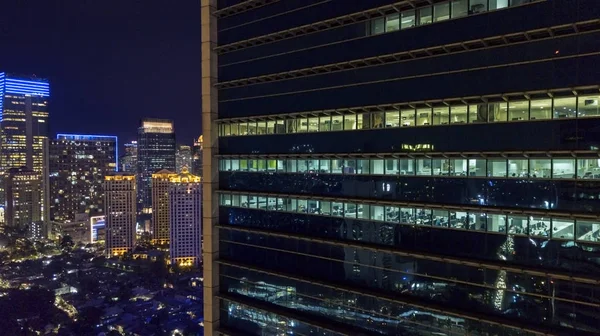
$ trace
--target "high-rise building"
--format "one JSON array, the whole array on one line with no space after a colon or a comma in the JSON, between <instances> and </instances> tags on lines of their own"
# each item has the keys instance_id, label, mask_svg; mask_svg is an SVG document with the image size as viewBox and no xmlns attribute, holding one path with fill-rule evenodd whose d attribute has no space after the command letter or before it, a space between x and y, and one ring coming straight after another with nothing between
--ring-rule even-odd
<instances>
[{"instance_id":1,"label":"high-rise building","mask_svg":"<svg viewBox=\"0 0 600 336\"><path fill-rule=\"evenodd\" d=\"M201 178L191 174L187 168L183 168L182 172L170 177L168 192L170 209L169 213L170 221L170 250L171 263L186 266L199 265L202 259L201 255L202 247L201 228L202 230L202 197Z\"/></svg>"},{"instance_id":2,"label":"high-rise building","mask_svg":"<svg viewBox=\"0 0 600 336\"><path fill-rule=\"evenodd\" d=\"M169 201L169 193L170 179L177 176L177 173L164 169L152 174L152 227L151 227L153 243L161 245L169 243L170 234L169 233L170 221L169 212L170 208Z\"/></svg>"},{"instance_id":3,"label":"high-rise building","mask_svg":"<svg viewBox=\"0 0 600 336\"><path fill-rule=\"evenodd\" d=\"M192 152L192 159L191 168L192 174L202 177L203 149L203 136L201 135L198 139L194 141Z\"/></svg>"},{"instance_id":4,"label":"high-rise building","mask_svg":"<svg viewBox=\"0 0 600 336\"><path fill-rule=\"evenodd\" d=\"M128 173L117 173L105 176L104 189L106 244L106 254L109 256L116 256L121 255L133 249L135 245L136 233L136 179L135 175Z\"/></svg>"},{"instance_id":5,"label":"high-rise building","mask_svg":"<svg viewBox=\"0 0 600 336\"><path fill-rule=\"evenodd\" d=\"M203 176L205 335L227 334L414 335L600 335L596 298L600 295L598 257L600 246L600 96L599 92L600 30L598 0L430 0L311 1L243 1L202 0L202 96L205 163Z\"/></svg>"},{"instance_id":6,"label":"high-rise building","mask_svg":"<svg viewBox=\"0 0 600 336\"><path fill-rule=\"evenodd\" d=\"M176 168L175 155L176 149L175 136L173 122L168 120L152 119L144 119L138 131L138 156L137 165L138 187L138 198L143 208L150 208L152 203L151 188L151 180L152 174L160 170L166 169L174 172Z\"/></svg>"},{"instance_id":7,"label":"high-rise building","mask_svg":"<svg viewBox=\"0 0 600 336\"><path fill-rule=\"evenodd\" d=\"M125 150L124 154L120 159L120 166L121 164L120 170L124 172L133 173L137 173L137 141L132 141L125 144Z\"/></svg>"},{"instance_id":8,"label":"high-rise building","mask_svg":"<svg viewBox=\"0 0 600 336\"><path fill-rule=\"evenodd\" d=\"M116 136L63 134L58 134L55 140L51 140L50 149L50 205L51 219L60 222L74 219L76 214L85 213L89 216L101 214L104 209L104 199L102 187L104 176L115 172L118 166L118 141Z\"/></svg>"},{"instance_id":9,"label":"high-rise building","mask_svg":"<svg viewBox=\"0 0 600 336\"><path fill-rule=\"evenodd\" d=\"M48 203L48 144L48 113L49 81L32 77L14 76L0 71L0 177L5 174L8 169L26 167L36 172L42 178L41 191L41 197L43 201L40 205L40 212L43 221L47 222L49 218ZM4 178L0 178L0 204L5 204L6 196L3 188Z\"/></svg>"},{"instance_id":10,"label":"high-rise building","mask_svg":"<svg viewBox=\"0 0 600 336\"><path fill-rule=\"evenodd\" d=\"M192 164L192 151L191 146L185 145L181 145L177 147L176 156L176 169L177 173L181 173L183 168L186 167L191 170Z\"/></svg>"},{"instance_id":11,"label":"high-rise building","mask_svg":"<svg viewBox=\"0 0 600 336\"><path fill-rule=\"evenodd\" d=\"M33 171L25 167L19 168L12 168L7 171L5 175L5 188L7 200L7 204L5 218L7 226L18 229L28 231L38 238L39 234L39 226L44 227L44 220L42 214L43 195L42 190L42 179L39 173Z\"/></svg>"}]
</instances>

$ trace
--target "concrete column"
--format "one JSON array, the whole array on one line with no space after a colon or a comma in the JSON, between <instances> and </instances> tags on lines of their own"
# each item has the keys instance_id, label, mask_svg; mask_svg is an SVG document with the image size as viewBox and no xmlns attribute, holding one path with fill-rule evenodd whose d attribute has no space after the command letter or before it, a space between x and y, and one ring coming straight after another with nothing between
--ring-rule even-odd
<instances>
[{"instance_id":1,"label":"concrete column","mask_svg":"<svg viewBox=\"0 0 600 336\"><path fill-rule=\"evenodd\" d=\"M217 53L213 50L217 45L217 19L214 13L217 8L217 0L201 0L201 29L202 101L202 132L204 143L203 154L203 176L202 180L203 196L203 238L204 244L203 248L204 300L204 325L205 335L210 336L217 335L216 330L219 326L219 302L216 296L219 292L219 268L217 262L219 255L219 238L218 231L215 227L218 223L218 198L216 192L218 188L218 163L214 156L218 154L218 128L216 122L218 115L218 91L215 86L218 80L217 75Z\"/></svg>"}]
</instances>

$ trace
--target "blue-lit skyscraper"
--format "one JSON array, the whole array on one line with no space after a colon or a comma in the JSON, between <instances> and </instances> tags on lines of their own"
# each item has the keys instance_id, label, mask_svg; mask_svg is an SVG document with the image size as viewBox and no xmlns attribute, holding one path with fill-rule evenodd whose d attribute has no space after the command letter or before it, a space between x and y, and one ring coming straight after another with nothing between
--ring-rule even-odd
<instances>
[{"instance_id":1,"label":"blue-lit skyscraper","mask_svg":"<svg viewBox=\"0 0 600 336\"><path fill-rule=\"evenodd\" d=\"M48 204L48 112L49 84L47 80L31 77L16 76L6 73L0 73L0 204L4 205L6 198L4 187L4 177L6 171L11 168L27 167L42 176L41 193L42 201L41 218L45 221L49 219Z\"/></svg>"},{"instance_id":2,"label":"blue-lit skyscraper","mask_svg":"<svg viewBox=\"0 0 600 336\"><path fill-rule=\"evenodd\" d=\"M104 200L102 186L105 176L117 172L118 162L118 142L116 136L98 135L58 134L55 140L52 140L50 147L50 203L51 219L55 221L73 220L78 213L85 213L91 216L104 214Z\"/></svg>"}]
</instances>

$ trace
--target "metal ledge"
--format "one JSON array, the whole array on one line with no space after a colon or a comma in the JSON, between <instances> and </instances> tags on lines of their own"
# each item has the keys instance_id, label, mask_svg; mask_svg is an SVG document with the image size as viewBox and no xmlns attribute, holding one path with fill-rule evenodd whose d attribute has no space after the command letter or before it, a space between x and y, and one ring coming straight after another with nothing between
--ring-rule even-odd
<instances>
[{"instance_id":1,"label":"metal ledge","mask_svg":"<svg viewBox=\"0 0 600 336\"><path fill-rule=\"evenodd\" d=\"M215 85L220 89L226 89L256 84L279 81L331 72L335 72L407 61L478 50L488 49L507 46L583 33L600 31L600 20L591 20L562 25L504 35L500 35L481 39L424 48L361 59L294 70L222 82Z\"/></svg>"},{"instance_id":2,"label":"metal ledge","mask_svg":"<svg viewBox=\"0 0 600 336\"><path fill-rule=\"evenodd\" d=\"M220 19L238 14L258 8L274 3L281 1L279 0L249 0L242 2L235 5L216 10L214 13L216 17Z\"/></svg>"}]
</instances>

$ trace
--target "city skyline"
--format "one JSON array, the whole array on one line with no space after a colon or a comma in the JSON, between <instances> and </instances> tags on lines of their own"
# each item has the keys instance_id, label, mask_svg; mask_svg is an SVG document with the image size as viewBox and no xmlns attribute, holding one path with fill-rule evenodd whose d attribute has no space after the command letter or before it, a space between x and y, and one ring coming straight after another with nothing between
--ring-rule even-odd
<instances>
[{"instance_id":1,"label":"city skyline","mask_svg":"<svg viewBox=\"0 0 600 336\"><path fill-rule=\"evenodd\" d=\"M191 145L201 132L200 113L189 113L189 102L200 93L200 54L198 21L199 5L194 0L163 6L158 3L142 3L111 1L64 6L53 2L44 2L31 6L21 2L5 1L0 4L0 50L19 50L18 53L0 53L0 70L24 76L34 75L49 81L52 92L49 102L50 110L49 135L52 139L57 133L110 134L118 136L121 144L135 140L137 125L142 118L166 118L174 120L177 127L177 137L184 145ZM60 13L60 20L47 13ZM110 26L104 25L105 20L110 20ZM46 52L39 53L40 48Z\"/></svg>"}]
</instances>

